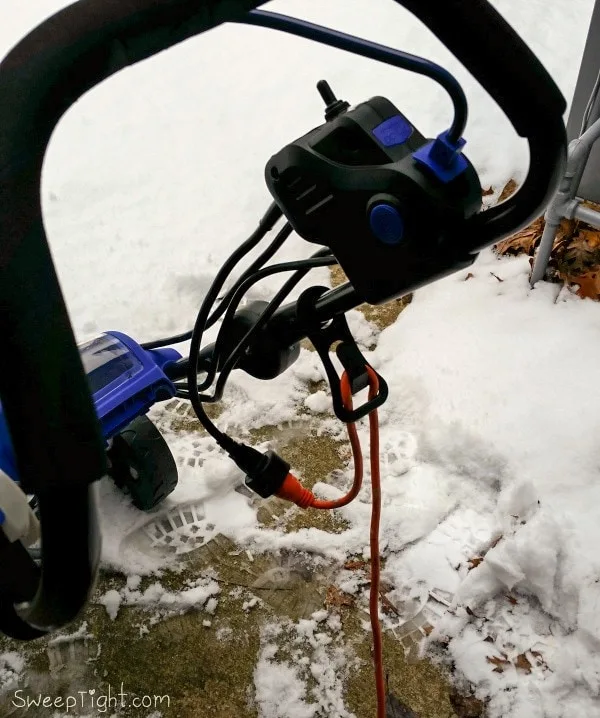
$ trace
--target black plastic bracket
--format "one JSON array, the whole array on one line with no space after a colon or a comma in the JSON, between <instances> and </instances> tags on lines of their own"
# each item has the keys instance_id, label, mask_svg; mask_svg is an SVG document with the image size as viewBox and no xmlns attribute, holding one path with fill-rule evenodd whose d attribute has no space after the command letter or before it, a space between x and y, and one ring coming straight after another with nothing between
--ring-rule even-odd
<instances>
[{"instance_id":1,"label":"black plastic bracket","mask_svg":"<svg viewBox=\"0 0 600 718\"><path fill-rule=\"evenodd\" d=\"M388 384L376 371L379 383L378 393L359 407L350 410L345 407L342 397L340 384L341 380L330 358L330 348L336 343L336 353L350 380L351 391L353 395L369 386L369 376L367 370L368 363L358 347L351 333L344 315L337 315L326 325L310 323L310 315L317 299L329 289L325 287L311 287L299 297L297 306L298 318L304 323L308 339L312 342L322 361L327 374L332 395L334 414L345 423L355 422L383 404L389 395Z\"/></svg>"}]
</instances>

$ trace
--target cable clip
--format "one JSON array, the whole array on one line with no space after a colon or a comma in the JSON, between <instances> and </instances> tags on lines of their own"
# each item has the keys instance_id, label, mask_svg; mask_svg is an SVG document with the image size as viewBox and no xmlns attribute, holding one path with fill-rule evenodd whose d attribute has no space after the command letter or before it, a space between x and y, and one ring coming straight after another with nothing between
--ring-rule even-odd
<instances>
[{"instance_id":1,"label":"cable clip","mask_svg":"<svg viewBox=\"0 0 600 718\"><path fill-rule=\"evenodd\" d=\"M330 358L330 348L336 343L336 353L349 378L352 396L369 386L368 363L358 347L343 314L336 316L328 324L312 327L308 319L315 302L329 288L323 287L311 287L299 297L297 305L298 317L305 322L307 336L314 346L322 361L328 378L332 395L334 413L344 423L355 422L383 404L389 395L388 386L384 379L376 372L379 382L378 392L372 399L353 409L347 409L342 399L340 378Z\"/></svg>"}]
</instances>

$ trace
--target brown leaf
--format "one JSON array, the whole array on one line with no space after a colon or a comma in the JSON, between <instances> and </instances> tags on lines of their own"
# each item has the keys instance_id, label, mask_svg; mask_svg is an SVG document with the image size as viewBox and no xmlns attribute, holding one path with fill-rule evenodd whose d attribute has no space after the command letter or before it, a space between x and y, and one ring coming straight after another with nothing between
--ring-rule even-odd
<instances>
[{"instance_id":1,"label":"brown leaf","mask_svg":"<svg viewBox=\"0 0 600 718\"><path fill-rule=\"evenodd\" d=\"M491 195L494 193L494 189L491 187L490 187L486 189L482 189L482 195L483 197Z\"/></svg>"},{"instance_id":2,"label":"brown leaf","mask_svg":"<svg viewBox=\"0 0 600 718\"><path fill-rule=\"evenodd\" d=\"M379 588L380 594L387 594L391 592L394 588L393 584L383 581L380 580Z\"/></svg>"},{"instance_id":3,"label":"brown leaf","mask_svg":"<svg viewBox=\"0 0 600 718\"><path fill-rule=\"evenodd\" d=\"M543 229L543 218L538 218L532 224L520 231L495 245L496 252L501 255L511 255L526 254L533 255L536 246L541 236Z\"/></svg>"},{"instance_id":4,"label":"brown leaf","mask_svg":"<svg viewBox=\"0 0 600 718\"><path fill-rule=\"evenodd\" d=\"M548 666L544 660L542 654L538 651L534 651L532 650L528 652L535 660L536 665L544 669L545 670L549 670Z\"/></svg>"},{"instance_id":5,"label":"brown leaf","mask_svg":"<svg viewBox=\"0 0 600 718\"><path fill-rule=\"evenodd\" d=\"M430 635L434 629L433 625L426 623L428 624L425 624L421 627L426 636Z\"/></svg>"},{"instance_id":6,"label":"brown leaf","mask_svg":"<svg viewBox=\"0 0 600 718\"><path fill-rule=\"evenodd\" d=\"M364 568L367 564L367 562L363 560L350 560L343 564L344 569L353 571L358 570Z\"/></svg>"},{"instance_id":7,"label":"brown leaf","mask_svg":"<svg viewBox=\"0 0 600 718\"><path fill-rule=\"evenodd\" d=\"M478 566L483 562L484 558L482 557L475 557L468 560L469 565L470 563L469 571Z\"/></svg>"},{"instance_id":8,"label":"brown leaf","mask_svg":"<svg viewBox=\"0 0 600 718\"><path fill-rule=\"evenodd\" d=\"M509 180L503 189L499 197L499 202L502 202L507 199L516 192L517 188L518 188L516 183L513 179L509 179Z\"/></svg>"},{"instance_id":9,"label":"brown leaf","mask_svg":"<svg viewBox=\"0 0 600 718\"><path fill-rule=\"evenodd\" d=\"M600 248L600 231L596 230L580 229L578 235L582 241L584 241L592 250Z\"/></svg>"},{"instance_id":10,"label":"brown leaf","mask_svg":"<svg viewBox=\"0 0 600 718\"><path fill-rule=\"evenodd\" d=\"M590 271L578 276L566 275L560 275L564 280L571 284L577 284L579 287L576 293L582 298L590 298L596 300L600 299L600 271Z\"/></svg>"},{"instance_id":11,"label":"brown leaf","mask_svg":"<svg viewBox=\"0 0 600 718\"><path fill-rule=\"evenodd\" d=\"M335 606L337 607L346 606L350 607L354 605L355 601L354 597L342 591L334 585L330 585L327 589L325 601L325 606Z\"/></svg>"},{"instance_id":12,"label":"brown leaf","mask_svg":"<svg viewBox=\"0 0 600 718\"><path fill-rule=\"evenodd\" d=\"M531 664L525 653L520 653L513 661L513 662L517 669L524 670L527 674L531 673Z\"/></svg>"},{"instance_id":13,"label":"brown leaf","mask_svg":"<svg viewBox=\"0 0 600 718\"><path fill-rule=\"evenodd\" d=\"M380 591L380 596L382 608L382 612L389 614L394 614L399 617L402 616L398 610L390 600L385 596L383 592Z\"/></svg>"},{"instance_id":14,"label":"brown leaf","mask_svg":"<svg viewBox=\"0 0 600 718\"><path fill-rule=\"evenodd\" d=\"M598 269L600 261L600 233L596 230L588 228L574 220L563 220L551 256L551 261L560 278L571 277L576 277Z\"/></svg>"},{"instance_id":15,"label":"brown leaf","mask_svg":"<svg viewBox=\"0 0 600 718\"><path fill-rule=\"evenodd\" d=\"M474 274L470 272L466 275L464 282L472 278L474 278Z\"/></svg>"},{"instance_id":16,"label":"brown leaf","mask_svg":"<svg viewBox=\"0 0 600 718\"><path fill-rule=\"evenodd\" d=\"M507 599L513 606L518 604L518 602L516 598L511 595L508 594L504 596L507 598Z\"/></svg>"},{"instance_id":17,"label":"brown leaf","mask_svg":"<svg viewBox=\"0 0 600 718\"><path fill-rule=\"evenodd\" d=\"M502 657L494 656L486 656L487 662L495 666L493 672L503 673L506 666L511 664L510 663L505 654L502 654Z\"/></svg>"},{"instance_id":18,"label":"brown leaf","mask_svg":"<svg viewBox=\"0 0 600 718\"><path fill-rule=\"evenodd\" d=\"M452 707L457 718L481 718L484 714L485 708L485 704L472 695L462 695L453 687L449 693L449 699Z\"/></svg>"}]
</instances>

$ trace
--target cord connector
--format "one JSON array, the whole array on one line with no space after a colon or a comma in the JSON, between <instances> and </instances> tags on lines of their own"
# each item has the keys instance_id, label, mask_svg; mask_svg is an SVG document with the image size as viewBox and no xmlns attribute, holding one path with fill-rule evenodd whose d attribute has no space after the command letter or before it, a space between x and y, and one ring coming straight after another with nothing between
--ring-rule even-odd
<instances>
[{"instance_id":1,"label":"cord connector","mask_svg":"<svg viewBox=\"0 0 600 718\"><path fill-rule=\"evenodd\" d=\"M290 465L277 454L270 450L264 453L246 445L238 444L235 450L230 452L231 457L242 471L246 474L245 485L263 498L267 498L278 492L289 473Z\"/></svg>"},{"instance_id":2,"label":"cord connector","mask_svg":"<svg viewBox=\"0 0 600 718\"><path fill-rule=\"evenodd\" d=\"M314 506L315 499L314 494L303 486L296 477L289 472L276 494L278 498L289 501L304 509Z\"/></svg>"}]
</instances>

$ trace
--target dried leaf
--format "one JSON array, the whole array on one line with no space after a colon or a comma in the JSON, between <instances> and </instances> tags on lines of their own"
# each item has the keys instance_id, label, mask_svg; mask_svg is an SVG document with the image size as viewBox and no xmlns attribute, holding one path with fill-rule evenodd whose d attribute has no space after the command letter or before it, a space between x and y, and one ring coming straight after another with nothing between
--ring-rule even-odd
<instances>
[{"instance_id":1,"label":"dried leaf","mask_svg":"<svg viewBox=\"0 0 600 718\"><path fill-rule=\"evenodd\" d=\"M482 189L482 195L483 197L491 195L494 193L494 189L491 187L490 187L486 189Z\"/></svg>"},{"instance_id":2,"label":"dried leaf","mask_svg":"<svg viewBox=\"0 0 600 718\"><path fill-rule=\"evenodd\" d=\"M325 601L325 606L335 606L337 607L346 606L350 607L354 605L355 601L354 597L341 591L335 585L330 585L327 589Z\"/></svg>"},{"instance_id":3,"label":"dried leaf","mask_svg":"<svg viewBox=\"0 0 600 718\"><path fill-rule=\"evenodd\" d=\"M387 594L391 592L394 588L394 585L384 581L380 580L379 588L380 594Z\"/></svg>"},{"instance_id":4,"label":"dried leaf","mask_svg":"<svg viewBox=\"0 0 600 718\"><path fill-rule=\"evenodd\" d=\"M507 599L513 606L518 604L518 602L516 598L511 595L507 594L505 596Z\"/></svg>"},{"instance_id":5,"label":"dried leaf","mask_svg":"<svg viewBox=\"0 0 600 718\"><path fill-rule=\"evenodd\" d=\"M600 248L600 231L596 230L581 229L578 234L581 240L587 244L590 249L594 250Z\"/></svg>"},{"instance_id":6,"label":"dried leaf","mask_svg":"<svg viewBox=\"0 0 600 718\"><path fill-rule=\"evenodd\" d=\"M535 661L535 664L545 670L549 670L549 669L543 658L542 654L538 651L531 650L525 653L529 654ZM532 665L531 660L528 660L530 666Z\"/></svg>"},{"instance_id":7,"label":"dried leaf","mask_svg":"<svg viewBox=\"0 0 600 718\"><path fill-rule=\"evenodd\" d=\"M430 635L434 629L433 625L426 623L428 624L425 624L421 627L426 636Z\"/></svg>"},{"instance_id":8,"label":"dried leaf","mask_svg":"<svg viewBox=\"0 0 600 718\"><path fill-rule=\"evenodd\" d=\"M478 566L483 562L484 558L482 557L475 557L468 560L469 565L470 563L469 571Z\"/></svg>"},{"instance_id":9,"label":"dried leaf","mask_svg":"<svg viewBox=\"0 0 600 718\"><path fill-rule=\"evenodd\" d=\"M529 674L532 667L530 662L525 653L520 653L513 661L516 668L524 671Z\"/></svg>"},{"instance_id":10,"label":"dried leaf","mask_svg":"<svg viewBox=\"0 0 600 718\"><path fill-rule=\"evenodd\" d=\"M399 611L393 604L384 594L384 593L380 591L380 596L382 607L383 612L389 614L394 614L399 617L401 616Z\"/></svg>"},{"instance_id":11,"label":"dried leaf","mask_svg":"<svg viewBox=\"0 0 600 718\"><path fill-rule=\"evenodd\" d=\"M457 718L480 718L484 716L485 704L472 695L462 695L455 689L451 689L449 695L449 699L452 707Z\"/></svg>"},{"instance_id":12,"label":"dried leaf","mask_svg":"<svg viewBox=\"0 0 600 718\"><path fill-rule=\"evenodd\" d=\"M494 656L486 656L487 662L495 666L493 672L503 673L506 666L511 664L510 663L505 654L502 654L502 657Z\"/></svg>"},{"instance_id":13,"label":"dried leaf","mask_svg":"<svg viewBox=\"0 0 600 718\"><path fill-rule=\"evenodd\" d=\"M363 560L350 560L343 564L344 569L353 571L358 570L364 568L367 564L367 562Z\"/></svg>"},{"instance_id":14,"label":"dried leaf","mask_svg":"<svg viewBox=\"0 0 600 718\"><path fill-rule=\"evenodd\" d=\"M393 694L388 692L386 695L386 718L418 718L417 714L415 713L403 703L400 702Z\"/></svg>"},{"instance_id":15,"label":"dried leaf","mask_svg":"<svg viewBox=\"0 0 600 718\"><path fill-rule=\"evenodd\" d=\"M466 275L464 282L472 278L474 278L474 274L470 272Z\"/></svg>"},{"instance_id":16,"label":"dried leaf","mask_svg":"<svg viewBox=\"0 0 600 718\"><path fill-rule=\"evenodd\" d=\"M543 218L538 218L532 224L520 231L495 245L496 252L501 255L511 255L526 254L533 255L535 248L541 237L543 229Z\"/></svg>"},{"instance_id":17,"label":"dried leaf","mask_svg":"<svg viewBox=\"0 0 600 718\"><path fill-rule=\"evenodd\" d=\"M560 275L563 280L571 284L577 284L578 286L577 294L582 298L590 298L596 300L600 299L600 271L591 271L578 276L568 275Z\"/></svg>"},{"instance_id":18,"label":"dried leaf","mask_svg":"<svg viewBox=\"0 0 600 718\"><path fill-rule=\"evenodd\" d=\"M516 183L513 179L509 179L509 180L503 189L499 197L499 202L502 202L507 199L515 193L518 187Z\"/></svg>"}]
</instances>

